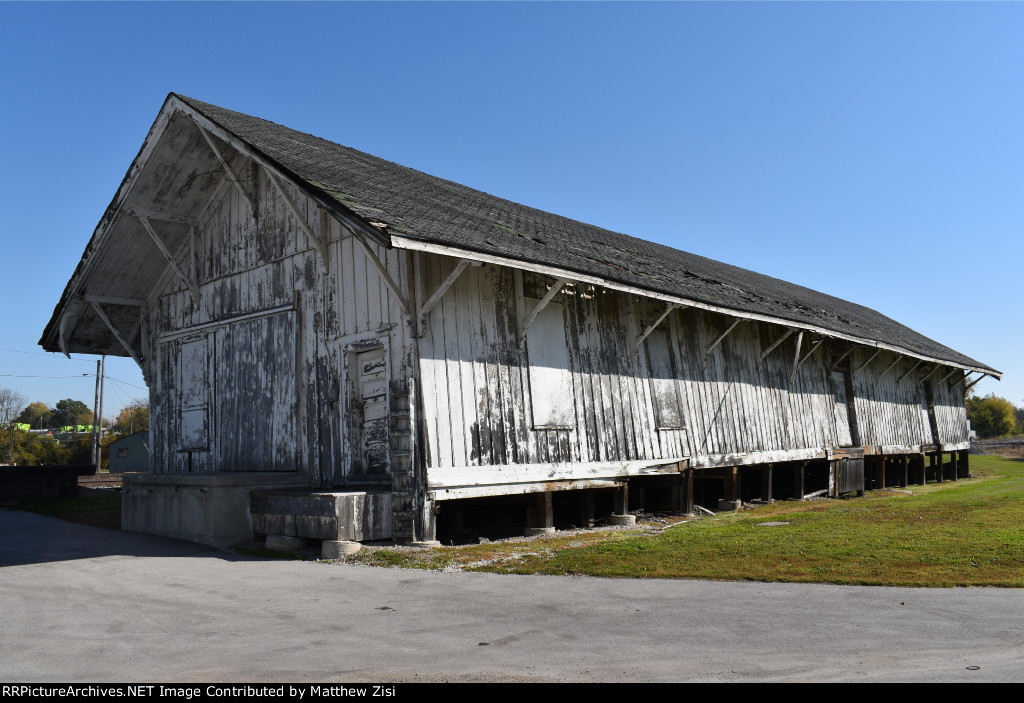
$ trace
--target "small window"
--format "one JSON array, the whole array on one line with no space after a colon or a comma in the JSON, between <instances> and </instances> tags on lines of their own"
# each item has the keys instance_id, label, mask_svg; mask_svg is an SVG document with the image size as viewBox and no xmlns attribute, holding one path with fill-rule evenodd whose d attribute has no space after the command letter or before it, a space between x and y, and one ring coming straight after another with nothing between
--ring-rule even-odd
<instances>
[{"instance_id":1,"label":"small window","mask_svg":"<svg viewBox=\"0 0 1024 703\"><path fill-rule=\"evenodd\" d=\"M117 458L122 459L128 458L129 452L128 448L117 448Z\"/></svg>"}]
</instances>

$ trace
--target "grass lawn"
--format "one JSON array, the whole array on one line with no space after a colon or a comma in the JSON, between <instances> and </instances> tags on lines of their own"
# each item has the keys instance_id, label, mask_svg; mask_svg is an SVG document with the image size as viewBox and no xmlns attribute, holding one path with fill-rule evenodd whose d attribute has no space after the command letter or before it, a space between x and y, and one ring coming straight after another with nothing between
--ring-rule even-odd
<instances>
[{"instance_id":1,"label":"grass lawn","mask_svg":"<svg viewBox=\"0 0 1024 703\"><path fill-rule=\"evenodd\" d=\"M634 531L600 532L515 543L498 543L412 552L384 549L360 552L355 559L377 565L436 568L452 565L466 570L526 574L581 574L594 576L807 582L901 586L1024 586L1024 461L996 456L971 456L972 480L909 487L912 494L877 490L857 499L783 503L678 524L653 535ZM780 526L760 526L765 522L786 522Z\"/></svg>"},{"instance_id":2,"label":"grass lawn","mask_svg":"<svg viewBox=\"0 0 1024 703\"><path fill-rule=\"evenodd\" d=\"M808 582L865 585L954 587L958 586L1024 587L1024 460L985 454L970 457L972 480L909 487L910 492L872 491L860 499L787 502L669 525L642 525L632 530L563 533L535 540L431 549L367 548L347 560L382 566L434 569L452 567L464 570L524 574L577 574L590 576ZM20 504L18 508L99 527L120 528L120 493L91 490L74 499L37 501ZM778 526L762 526L766 522L785 522Z\"/></svg>"}]
</instances>

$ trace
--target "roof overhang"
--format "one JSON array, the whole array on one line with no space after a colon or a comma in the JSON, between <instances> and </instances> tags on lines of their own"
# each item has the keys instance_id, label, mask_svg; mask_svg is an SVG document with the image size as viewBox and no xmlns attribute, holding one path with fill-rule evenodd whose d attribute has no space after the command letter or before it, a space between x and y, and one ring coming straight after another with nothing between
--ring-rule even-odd
<instances>
[{"instance_id":1,"label":"roof overhang","mask_svg":"<svg viewBox=\"0 0 1024 703\"><path fill-rule=\"evenodd\" d=\"M438 254L509 267L560 279L564 279L603 287L609 289L659 300L679 306L701 309L736 318L770 323L817 334L826 337L844 340L857 345L896 352L922 361L980 373L1000 379L1003 373L985 366L975 366L930 356L897 346L787 319L719 306L630 285L608 279L528 261L524 261L393 234L392 243L395 248Z\"/></svg>"}]
</instances>

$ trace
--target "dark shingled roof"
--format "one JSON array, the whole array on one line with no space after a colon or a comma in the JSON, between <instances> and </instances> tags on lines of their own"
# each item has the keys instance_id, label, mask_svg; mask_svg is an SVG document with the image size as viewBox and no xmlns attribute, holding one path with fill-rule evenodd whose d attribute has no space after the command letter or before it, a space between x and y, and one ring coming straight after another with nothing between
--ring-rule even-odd
<instances>
[{"instance_id":1,"label":"dark shingled roof","mask_svg":"<svg viewBox=\"0 0 1024 703\"><path fill-rule=\"evenodd\" d=\"M180 99L292 175L367 222L387 223L387 231L404 237L549 266L736 311L763 315L897 347L920 355L978 369L995 370L930 339L869 308L761 274L525 206L433 176L267 121L179 95Z\"/></svg>"}]
</instances>

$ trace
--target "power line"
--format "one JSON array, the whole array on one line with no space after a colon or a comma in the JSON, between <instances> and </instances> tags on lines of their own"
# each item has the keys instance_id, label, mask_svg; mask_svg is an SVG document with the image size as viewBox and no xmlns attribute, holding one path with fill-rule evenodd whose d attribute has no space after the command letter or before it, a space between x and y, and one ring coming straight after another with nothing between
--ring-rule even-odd
<instances>
[{"instance_id":1,"label":"power line","mask_svg":"<svg viewBox=\"0 0 1024 703\"><path fill-rule=\"evenodd\" d=\"M96 375L84 373L83 374L71 376L53 376L31 375L0 374L0 377L29 378L81 378Z\"/></svg>"},{"instance_id":2,"label":"power line","mask_svg":"<svg viewBox=\"0 0 1024 703\"><path fill-rule=\"evenodd\" d=\"M68 359L61 354L54 352L46 353L42 352L26 351L4 348L0 348L0 351L41 356L54 359L61 359L67 361L72 361L78 363L85 363L85 360L77 359Z\"/></svg>"}]
</instances>

